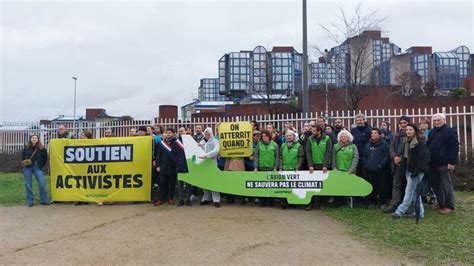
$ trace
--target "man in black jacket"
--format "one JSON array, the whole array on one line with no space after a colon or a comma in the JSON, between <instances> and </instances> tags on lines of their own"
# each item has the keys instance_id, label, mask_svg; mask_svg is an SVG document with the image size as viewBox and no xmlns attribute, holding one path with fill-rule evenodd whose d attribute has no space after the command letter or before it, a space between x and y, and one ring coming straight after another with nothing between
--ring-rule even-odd
<instances>
[{"instance_id":1,"label":"man in black jacket","mask_svg":"<svg viewBox=\"0 0 474 266\"><path fill-rule=\"evenodd\" d=\"M62 139L63 138L70 139L75 138L70 133L67 128L64 124L59 124L58 127L57 131L58 133L58 138Z\"/></svg>"},{"instance_id":2,"label":"man in black jacket","mask_svg":"<svg viewBox=\"0 0 474 266\"><path fill-rule=\"evenodd\" d=\"M363 151L371 136L371 128L366 121L364 114L360 113L355 116L356 127L351 129L351 133L354 137L353 144L356 145L359 152L359 160L356 172L356 175L360 177L366 178L366 172L362 156L362 151Z\"/></svg>"},{"instance_id":3,"label":"man in black jacket","mask_svg":"<svg viewBox=\"0 0 474 266\"><path fill-rule=\"evenodd\" d=\"M156 152L156 171L160 173L160 176L158 192L158 201L153 204L156 206L160 206L167 202L171 205L175 204L174 203L174 198L175 186L177 178L177 168L178 164L176 159L177 149L175 133L174 129L168 128L163 136L163 140L159 144L158 149L154 152Z\"/></svg>"},{"instance_id":4,"label":"man in black jacket","mask_svg":"<svg viewBox=\"0 0 474 266\"><path fill-rule=\"evenodd\" d=\"M430 132L427 143L431 153L428 174L430 180L430 184L434 191L437 197L439 210L440 214L450 214L455 210L454 193L451 174L458 162L459 144L457 132L452 128L446 125L446 119L444 114L435 114L432 119L434 126L433 130Z\"/></svg>"}]
</instances>

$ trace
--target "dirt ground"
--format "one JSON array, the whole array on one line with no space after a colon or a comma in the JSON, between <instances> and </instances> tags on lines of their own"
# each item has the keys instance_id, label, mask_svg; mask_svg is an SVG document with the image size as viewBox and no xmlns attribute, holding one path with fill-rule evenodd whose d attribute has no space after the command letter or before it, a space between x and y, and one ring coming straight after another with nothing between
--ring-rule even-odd
<instances>
[{"instance_id":1,"label":"dirt ground","mask_svg":"<svg viewBox=\"0 0 474 266\"><path fill-rule=\"evenodd\" d=\"M247 206L223 206L217 209L212 206L199 206L185 207L166 206L154 207L148 204L101 206L77 206L62 204L59 205L26 207L0 207L0 265L23 264L165 264L321 264L327 265L342 264L360 265L375 264L401 264L376 252L366 245L347 236L348 228L336 222L319 211L306 212L300 209L259 208L253 205Z\"/></svg>"}]
</instances>

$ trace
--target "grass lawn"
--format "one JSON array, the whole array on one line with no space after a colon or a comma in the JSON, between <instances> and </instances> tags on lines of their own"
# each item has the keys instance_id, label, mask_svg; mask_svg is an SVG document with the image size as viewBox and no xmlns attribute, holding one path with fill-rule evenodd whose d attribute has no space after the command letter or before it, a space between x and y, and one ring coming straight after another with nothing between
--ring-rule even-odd
<instances>
[{"instance_id":1,"label":"grass lawn","mask_svg":"<svg viewBox=\"0 0 474 266\"><path fill-rule=\"evenodd\" d=\"M416 262L426 264L443 264L460 263L468 265L474 265L474 192L456 192L457 209L455 214L444 216L431 209L432 205L425 204L425 218L417 225L413 218L403 218L395 220L388 214L384 214L379 209L353 208L326 209L325 213L339 221L350 226L352 234L357 238L388 254L393 253L398 256L407 257Z\"/></svg>"},{"instance_id":2,"label":"grass lawn","mask_svg":"<svg viewBox=\"0 0 474 266\"><path fill-rule=\"evenodd\" d=\"M412 218L402 218L394 221L388 214L384 214L379 210L357 207L353 209L345 208L330 208L325 210L326 214L343 223L349 225L352 233L355 237L371 245L376 249L388 254L394 254L398 257L405 256L416 262L426 264L445 264L460 263L474 266L474 192L456 192L457 210L453 215L443 216L432 210L430 205L425 205L425 218L417 225ZM18 173L0 173L0 205L9 206L26 204L23 177ZM33 183L36 202L39 203L39 194L36 179ZM50 196L50 178L46 176L48 196Z\"/></svg>"},{"instance_id":3,"label":"grass lawn","mask_svg":"<svg viewBox=\"0 0 474 266\"><path fill-rule=\"evenodd\" d=\"M6 206L21 205L26 205L26 194L24 186L23 178L22 174L18 173L0 173L0 205ZM33 175L33 190L35 198L35 204L40 204L38 184L36 179ZM46 188L48 195L49 199L51 199L50 186L50 180L49 176L46 176Z\"/></svg>"}]
</instances>

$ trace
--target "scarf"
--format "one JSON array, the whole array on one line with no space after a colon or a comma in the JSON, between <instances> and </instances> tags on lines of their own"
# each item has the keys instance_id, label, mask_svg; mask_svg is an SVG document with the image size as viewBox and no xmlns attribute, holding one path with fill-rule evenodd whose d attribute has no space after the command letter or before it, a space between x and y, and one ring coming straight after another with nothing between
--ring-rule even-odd
<instances>
[{"instance_id":1,"label":"scarf","mask_svg":"<svg viewBox=\"0 0 474 266\"><path fill-rule=\"evenodd\" d=\"M418 144L418 140L416 136L412 138L414 139L409 140L407 139L406 143L405 141L404 154L403 158L407 159L407 163L409 163L410 157L410 149L416 147Z\"/></svg>"}]
</instances>

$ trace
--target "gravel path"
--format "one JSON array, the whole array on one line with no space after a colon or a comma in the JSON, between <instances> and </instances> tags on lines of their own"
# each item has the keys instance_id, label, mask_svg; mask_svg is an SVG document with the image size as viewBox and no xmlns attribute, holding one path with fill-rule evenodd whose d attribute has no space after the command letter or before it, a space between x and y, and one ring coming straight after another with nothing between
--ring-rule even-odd
<instances>
[{"instance_id":1,"label":"gravel path","mask_svg":"<svg viewBox=\"0 0 474 266\"><path fill-rule=\"evenodd\" d=\"M300 209L261 208L254 206L224 206L218 209L210 206L177 207L171 206L153 207L149 204L101 206L77 206L61 204L60 205L25 207L0 207L0 264L149 264L322 264L326 265L343 264L359 265L376 264L400 264L375 252L366 245L349 237L347 233L348 229L325 215L320 211L306 212Z\"/></svg>"}]
</instances>

